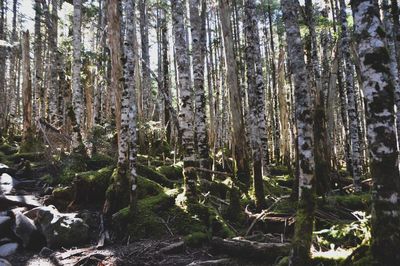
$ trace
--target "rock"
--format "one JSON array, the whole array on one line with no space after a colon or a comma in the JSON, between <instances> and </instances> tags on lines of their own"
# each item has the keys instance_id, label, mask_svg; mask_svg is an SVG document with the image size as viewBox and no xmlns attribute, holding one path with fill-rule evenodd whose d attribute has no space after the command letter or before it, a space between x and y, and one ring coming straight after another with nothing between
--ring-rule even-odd
<instances>
[{"instance_id":1,"label":"rock","mask_svg":"<svg viewBox=\"0 0 400 266\"><path fill-rule=\"evenodd\" d=\"M0 258L0 266L12 266L12 264L8 261L6 259Z\"/></svg>"},{"instance_id":2,"label":"rock","mask_svg":"<svg viewBox=\"0 0 400 266\"><path fill-rule=\"evenodd\" d=\"M46 247L43 247L40 252L39 255L39 256L44 257L50 257L54 252L54 251Z\"/></svg>"},{"instance_id":3,"label":"rock","mask_svg":"<svg viewBox=\"0 0 400 266\"><path fill-rule=\"evenodd\" d=\"M27 217L23 214L20 212L15 214L15 221L14 232L17 237L21 239L22 242L24 247L28 247L32 241L34 236L38 236L38 231L35 224L34 225L34 221Z\"/></svg>"},{"instance_id":4,"label":"rock","mask_svg":"<svg viewBox=\"0 0 400 266\"><path fill-rule=\"evenodd\" d=\"M0 216L0 235L8 228L10 227L11 223L11 218L8 216Z\"/></svg>"},{"instance_id":5,"label":"rock","mask_svg":"<svg viewBox=\"0 0 400 266\"><path fill-rule=\"evenodd\" d=\"M47 242L47 246L51 248L62 247L70 247L79 244L84 243L88 238L88 231L89 227L81 218L77 218L75 213L61 213L52 205L45 207L40 207L31 211L34 212L38 212L35 221L39 226Z\"/></svg>"},{"instance_id":6,"label":"rock","mask_svg":"<svg viewBox=\"0 0 400 266\"><path fill-rule=\"evenodd\" d=\"M1 245L0 248L0 257L4 257L9 256L13 254L17 251L18 247L18 244L16 243L6 243L8 244Z\"/></svg>"},{"instance_id":7,"label":"rock","mask_svg":"<svg viewBox=\"0 0 400 266\"><path fill-rule=\"evenodd\" d=\"M3 193L0 193L1 194L9 194L13 188L14 185L16 181L10 175L6 173L4 173L0 175L0 191Z\"/></svg>"}]
</instances>

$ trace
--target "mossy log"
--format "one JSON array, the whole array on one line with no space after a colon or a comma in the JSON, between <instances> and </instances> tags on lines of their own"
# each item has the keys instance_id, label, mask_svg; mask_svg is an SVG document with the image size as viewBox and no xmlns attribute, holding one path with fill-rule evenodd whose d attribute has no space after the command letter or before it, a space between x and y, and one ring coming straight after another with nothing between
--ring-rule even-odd
<instances>
[{"instance_id":1,"label":"mossy log","mask_svg":"<svg viewBox=\"0 0 400 266\"><path fill-rule=\"evenodd\" d=\"M211 241L211 245L214 250L218 252L225 253L229 255L248 259L261 260L265 261L274 262L277 258L289 255L290 247L290 243L268 243L256 242L243 239L224 239L217 237L213 237Z\"/></svg>"},{"instance_id":2,"label":"mossy log","mask_svg":"<svg viewBox=\"0 0 400 266\"><path fill-rule=\"evenodd\" d=\"M162 185L169 188L173 188L175 183L176 182L174 182L170 180L162 174L161 174L147 166L141 164L137 164L137 174Z\"/></svg>"}]
</instances>

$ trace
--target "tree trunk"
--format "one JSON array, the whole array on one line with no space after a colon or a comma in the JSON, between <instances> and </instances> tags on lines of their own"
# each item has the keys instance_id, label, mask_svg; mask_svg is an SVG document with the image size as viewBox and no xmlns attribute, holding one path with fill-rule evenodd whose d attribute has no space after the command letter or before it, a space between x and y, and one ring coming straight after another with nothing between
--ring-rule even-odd
<instances>
[{"instance_id":1,"label":"tree trunk","mask_svg":"<svg viewBox=\"0 0 400 266\"><path fill-rule=\"evenodd\" d=\"M355 25L355 35L358 45L357 49L361 65L361 72L363 83L363 89L366 105L366 119L367 123L371 173L373 181L372 216L371 222L372 244L371 248L374 259L381 265L396 265L400 263L400 254L398 250L400 243L400 229L399 209L400 177L398 165L398 153L395 122L393 77L390 68L390 57L386 46L383 27L381 23L378 2L370 0L351 1Z\"/></svg>"},{"instance_id":2,"label":"tree trunk","mask_svg":"<svg viewBox=\"0 0 400 266\"><path fill-rule=\"evenodd\" d=\"M190 66L189 62L190 60L188 52L188 45L186 41L186 30L184 22L185 12L186 9L181 0L171 0L172 13L174 14L173 19L173 32L175 39L175 54L177 62L178 71L179 87L181 106L179 115L180 121L180 128L182 139L182 143L184 154L184 171L185 193L188 199L193 199L196 195L196 174L191 167L195 166L194 139L193 123L194 119L192 99L192 94L190 76Z\"/></svg>"},{"instance_id":3,"label":"tree trunk","mask_svg":"<svg viewBox=\"0 0 400 266\"><path fill-rule=\"evenodd\" d=\"M206 125L206 99L204 85L204 69L206 46L205 18L206 0L190 0L190 11L191 31L192 39L193 69L196 114L195 119L195 130L197 138L197 149L199 156L199 166L202 168L210 169L210 162L208 140L208 135ZM207 179L211 178L210 173L201 173L201 177Z\"/></svg>"},{"instance_id":4,"label":"tree trunk","mask_svg":"<svg viewBox=\"0 0 400 266\"><path fill-rule=\"evenodd\" d=\"M346 106L348 118L349 135L351 146L351 153L352 171L354 186L356 192L361 192L361 172L362 172L360 156L360 142L358 128L358 121L356 109L356 99L354 83L354 77L353 64L351 60L350 47L350 38L348 35L348 31L346 9L346 5L344 0L340 0L340 6L341 36L341 43L340 45L341 53L344 64L345 81L347 94L347 101Z\"/></svg>"},{"instance_id":5,"label":"tree trunk","mask_svg":"<svg viewBox=\"0 0 400 266\"><path fill-rule=\"evenodd\" d=\"M260 211L266 206L264 190L263 186L262 165L263 160L262 156L263 152L261 138L266 135L265 130L265 122L264 97L265 95L263 77L262 73L260 45L256 16L256 6L254 0L250 0L246 2L245 9L245 16L244 25L246 41L245 57L247 66L247 90L249 106L249 114L250 142L252 150L253 168L254 182L253 186L255 191L257 209Z\"/></svg>"},{"instance_id":6,"label":"tree trunk","mask_svg":"<svg viewBox=\"0 0 400 266\"><path fill-rule=\"evenodd\" d=\"M33 136L32 127L32 95L31 72L30 66L29 43L29 30L23 33L22 53L23 71L22 69L23 77L22 85L23 91L23 137L25 142L31 141Z\"/></svg>"},{"instance_id":7,"label":"tree trunk","mask_svg":"<svg viewBox=\"0 0 400 266\"><path fill-rule=\"evenodd\" d=\"M150 119L152 111L152 90L151 86L150 73L147 67L150 65L149 44L148 27L149 21L148 23L147 4L148 6L147 0L139 0L140 22L141 45L142 53L142 58L144 62L142 65L142 80L143 102L143 107L144 111L145 119Z\"/></svg>"},{"instance_id":8,"label":"tree trunk","mask_svg":"<svg viewBox=\"0 0 400 266\"><path fill-rule=\"evenodd\" d=\"M81 0L73 0L74 7L73 20L73 52L72 75L72 108L74 109L69 111L71 118L73 130L72 139L72 147L73 151L78 152L82 152L84 147L83 144L81 132L81 128L83 124L83 96L81 85L81 69L82 65L81 60L81 21L82 19L81 14L82 4Z\"/></svg>"},{"instance_id":9,"label":"tree trunk","mask_svg":"<svg viewBox=\"0 0 400 266\"><path fill-rule=\"evenodd\" d=\"M233 155L236 165L236 173L238 180L245 184L248 188L250 179L249 159L246 142L244 139L246 135L243 117L242 100L241 94L238 81L238 76L237 65L232 44L233 44L232 33L230 21L231 14L229 0L219 0L220 19L224 43L225 54L226 56L227 80L227 84L229 88L229 99L232 121L232 145Z\"/></svg>"},{"instance_id":10,"label":"tree trunk","mask_svg":"<svg viewBox=\"0 0 400 266\"><path fill-rule=\"evenodd\" d=\"M306 66L304 60L304 49L302 43L298 21L299 3L295 0L282 0L281 4L283 12L283 19L285 23L286 32L288 47L288 56L291 60L291 69L294 79L296 106L295 104L296 116L296 124L298 137L299 175L299 199L293 244L289 260L289 265L308 265L310 258L310 251L313 227L315 203L315 173L314 150L312 102L310 95L311 92L307 78Z\"/></svg>"}]
</instances>

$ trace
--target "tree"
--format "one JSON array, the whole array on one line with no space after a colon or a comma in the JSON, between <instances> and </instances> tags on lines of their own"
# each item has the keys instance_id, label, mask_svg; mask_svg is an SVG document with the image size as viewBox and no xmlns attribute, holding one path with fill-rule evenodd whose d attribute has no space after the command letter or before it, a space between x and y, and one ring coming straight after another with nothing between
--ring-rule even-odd
<instances>
[{"instance_id":1,"label":"tree","mask_svg":"<svg viewBox=\"0 0 400 266\"><path fill-rule=\"evenodd\" d=\"M361 66L362 85L365 99L371 174L374 182L372 196L372 244L371 248L374 259L381 265L397 265L400 261L400 254L397 248L400 244L400 229L399 209L400 175L398 165L398 153L395 122L393 77L390 68L390 58L385 41L385 32L380 19L379 7L376 1L368 0L359 0L351 2L355 25L355 35L357 43L357 50Z\"/></svg>"},{"instance_id":2,"label":"tree","mask_svg":"<svg viewBox=\"0 0 400 266\"><path fill-rule=\"evenodd\" d=\"M196 195L196 174L191 167L195 166L194 139L193 124L194 120L191 85L190 78L190 70L188 50L188 45L186 41L186 30L184 22L184 13L186 9L184 8L183 1L177 0L171 0L171 8L173 15L173 32L175 39L175 51L178 69L179 87L181 106L179 116L180 130L180 134L182 138L184 171L185 193L188 199L193 199Z\"/></svg>"},{"instance_id":3,"label":"tree","mask_svg":"<svg viewBox=\"0 0 400 266\"><path fill-rule=\"evenodd\" d=\"M226 56L227 79L226 79L229 90L229 101L231 114L232 138L232 152L236 165L236 175L239 181L248 186L250 178L249 163L249 159L246 142L244 139L246 135L243 117L242 99L238 79L237 63L236 62L233 47L232 31L230 21L231 13L229 1L225 0L220 0L219 3L220 19L223 37L225 54Z\"/></svg>"},{"instance_id":4,"label":"tree","mask_svg":"<svg viewBox=\"0 0 400 266\"><path fill-rule=\"evenodd\" d=\"M205 0L190 0L190 16L192 40L193 68L195 98L195 129L197 140L197 151L199 155L199 167L209 169L210 167L209 149L208 142L208 137L206 125L206 99L204 85L204 70L206 46L205 18L206 6ZM207 179L210 179L210 175L205 171L202 176Z\"/></svg>"},{"instance_id":5,"label":"tree","mask_svg":"<svg viewBox=\"0 0 400 266\"><path fill-rule=\"evenodd\" d=\"M265 111L264 106L265 96L261 59L259 33L257 25L256 6L254 0L246 1L245 10L245 18L244 22L246 42L245 56L247 68L247 85L249 108L250 132L249 132L252 151L254 188L256 197L256 204L258 209L261 210L266 206L264 191L264 187L262 171L263 161L263 147L261 140L262 137L266 135L265 128Z\"/></svg>"},{"instance_id":6,"label":"tree","mask_svg":"<svg viewBox=\"0 0 400 266\"><path fill-rule=\"evenodd\" d=\"M288 46L288 56L290 59L290 66L294 79L294 90L296 103L295 107L298 149L299 181L299 198L294 238L292 243L292 247L289 260L289 265L308 265L311 243L313 227L315 203L315 168L313 144L314 140L313 135L313 123L312 104L310 94L309 84L304 57L304 49L302 43L298 21L299 3L295 0L282 0L281 5L283 13L283 19L285 23L286 35Z\"/></svg>"},{"instance_id":7,"label":"tree","mask_svg":"<svg viewBox=\"0 0 400 266\"><path fill-rule=\"evenodd\" d=\"M358 128L358 119L356 109L356 94L354 84L354 77L353 64L351 59L350 48L351 45L350 38L348 31L346 9L346 5L344 0L340 0L341 42L340 47L344 65L345 81L345 88L347 92L347 102L345 103L347 111L349 127L351 148L351 152L352 172L354 183L354 187L356 192L361 192L361 175L360 144Z\"/></svg>"},{"instance_id":8,"label":"tree","mask_svg":"<svg viewBox=\"0 0 400 266\"><path fill-rule=\"evenodd\" d=\"M74 0L73 3L74 7L73 20L73 52L72 75L72 106L70 107L69 114L71 118L73 128L72 141L72 149L76 152L82 152L84 149L81 131L81 127L83 126L83 101L83 96L80 77L82 64L81 59L81 36L82 4L81 0Z\"/></svg>"},{"instance_id":9,"label":"tree","mask_svg":"<svg viewBox=\"0 0 400 266\"><path fill-rule=\"evenodd\" d=\"M25 141L27 142L31 141L33 137L32 122L32 87L31 80L30 57L29 52L30 47L29 42L29 30L23 33L22 55L23 69L22 71L23 75L22 90L23 88L23 136Z\"/></svg>"}]
</instances>

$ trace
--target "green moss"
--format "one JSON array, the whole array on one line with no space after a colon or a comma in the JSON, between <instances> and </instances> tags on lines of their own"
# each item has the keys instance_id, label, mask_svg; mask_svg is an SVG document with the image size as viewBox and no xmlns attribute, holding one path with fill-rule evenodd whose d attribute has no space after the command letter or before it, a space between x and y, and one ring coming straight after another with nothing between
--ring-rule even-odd
<instances>
[{"instance_id":1,"label":"green moss","mask_svg":"<svg viewBox=\"0 0 400 266\"><path fill-rule=\"evenodd\" d=\"M369 193L362 193L364 194L360 194L340 195L327 197L327 201L331 204L336 205L336 204L352 210L364 210L368 209L371 205L371 197Z\"/></svg>"},{"instance_id":2,"label":"green moss","mask_svg":"<svg viewBox=\"0 0 400 266\"><path fill-rule=\"evenodd\" d=\"M184 237L184 241L187 246L192 247L199 247L208 242L209 240L209 236L207 233L201 232L194 232Z\"/></svg>"},{"instance_id":3,"label":"green moss","mask_svg":"<svg viewBox=\"0 0 400 266\"><path fill-rule=\"evenodd\" d=\"M171 165L169 166L165 165L156 168L157 172L158 172L163 175L167 178L171 180L183 180L183 168L177 165Z\"/></svg>"},{"instance_id":4,"label":"green moss","mask_svg":"<svg viewBox=\"0 0 400 266\"><path fill-rule=\"evenodd\" d=\"M152 143L150 149L149 154L153 156L163 156L161 155L167 156L170 154L171 150L171 149L168 143L164 140L159 139L157 140L156 140Z\"/></svg>"},{"instance_id":5,"label":"green moss","mask_svg":"<svg viewBox=\"0 0 400 266\"><path fill-rule=\"evenodd\" d=\"M275 265L278 266L288 266L289 264L289 257L287 256L282 258L281 258L277 264Z\"/></svg>"},{"instance_id":6,"label":"green moss","mask_svg":"<svg viewBox=\"0 0 400 266\"><path fill-rule=\"evenodd\" d=\"M19 152L21 153L25 153L40 152L44 150L44 144L40 141L37 139L31 138L22 142L20 148Z\"/></svg>"},{"instance_id":7,"label":"green moss","mask_svg":"<svg viewBox=\"0 0 400 266\"><path fill-rule=\"evenodd\" d=\"M336 266L340 265L340 263L344 260L341 258L335 259L331 258L319 257L316 257L312 258L312 265L318 266L316 265L331 266Z\"/></svg>"},{"instance_id":8,"label":"green moss","mask_svg":"<svg viewBox=\"0 0 400 266\"><path fill-rule=\"evenodd\" d=\"M157 183L144 177L138 176L137 179L137 184L138 188L137 195L139 200L150 196L154 196L159 194L163 192L163 187Z\"/></svg>"},{"instance_id":9,"label":"green moss","mask_svg":"<svg viewBox=\"0 0 400 266\"><path fill-rule=\"evenodd\" d=\"M79 173L83 172L87 170L87 166L86 163L88 159L85 155L77 153L73 153L69 156L61 156L60 160L62 163L62 167L60 176L59 180L56 180L61 184L71 184L72 181L76 174Z\"/></svg>"},{"instance_id":10,"label":"green moss","mask_svg":"<svg viewBox=\"0 0 400 266\"><path fill-rule=\"evenodd\" d=\"M17 152L18 151L16 147L14 147L7 143L4 143L0 145L0 152L1 152L5 155L11 155Z\"/></svg>"},{"instance_id":11,"label":"green moss","mask_svg":"<svg viewBox=\"0 0 400 266\"><path fill-rule=\"evenodd\" d=\"M270 166L269 171L269 172L272 176L276 176L289 175L290 173L290 172L287 166L283 165L276 165L274 166Z\"/></svg>"},{"instance_id":12,"label":"green moss","mask_svg":"<svg viewBox=\"0 0 400 266\"><path fill-rule=\"evenodd\" d=\"M173 188L174 186L174 182L170 180L162 174L159 173L149 167L146 166L141 164L137 164L137 174L141 176L145 177L159 184L169 188Z\"/></svg>"},{"instance_id":13,"label":"green moss","mask_svg":"<svg viewBox=\"0 0 400 266\"><path fill-rule=\"evenodd\" d=\"M102 154L96 153L88 160L87 161L87 167L91 170L96 170L109 166L117 164L115 163L117 162L110 157L110 156Z\"/></svg>"},{"instance_id":14,"label":"green moss","mask_svg":"<svg viewBox=\"0 0 400 266\"><path fill-rule=\"evenodd\" d=\"M17 153L12 155L8 157L8 161L9 160L14 163L18 163L22 161L23 160L28 160L32 162L40 161L45 159L45 154L42 152L34 152L24 153L19 152Z\"/></svg>"},{"instance_id":15,"label":"green moss","mask_svg":"<svg viewBox=\"0 0 400 266\"><path fill-rule=\"evenodd\" d=\"M53 190L52 194L55 198L59 198L71 201L73 199L74 193L72 187L68 186L69 187L58 187Z\"/></svg>"},{"instance_id":16,"label":"green moss","mask_svg":"<svg viewBox=\"0 0 400 266\"><path fill-rule=\"evenodd\" d=\"M290 194L291 189L287 187L280 186L276 179L275 178L265 177L263 178L264 182L264 189L266 194L269 195L280 196Z\"/></svg>"}]
</instances>

